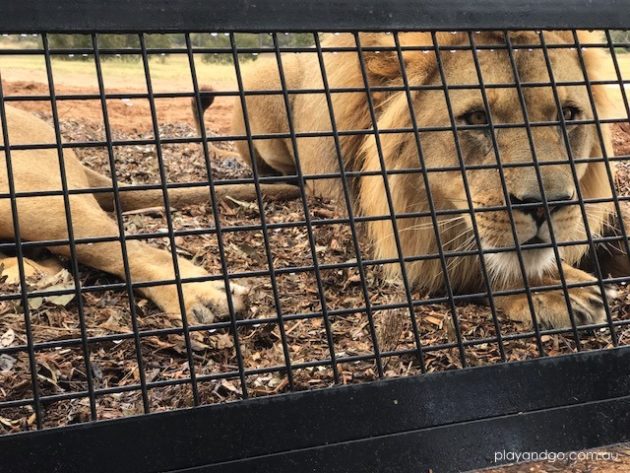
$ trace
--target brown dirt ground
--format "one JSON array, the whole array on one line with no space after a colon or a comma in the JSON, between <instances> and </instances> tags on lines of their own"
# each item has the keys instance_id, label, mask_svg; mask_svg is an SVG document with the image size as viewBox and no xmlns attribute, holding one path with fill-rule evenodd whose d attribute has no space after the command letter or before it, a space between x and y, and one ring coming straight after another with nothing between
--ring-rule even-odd
<instances>
[{"instance_id":1,"label":"brown dirt ground","mask_svg":"<svg viewBox=\"0 0 630 473\"><path fill-rule=\"evenodd\" d=\"M246 370L263 369L263 373L247 375L246 388L252 397L331 386L334 382L332 368L314 363L330 357L327 328L322 316L301 317L285 322L283 332L277 322L272 281L267 277L238 281L252 287L250 325L239 327L237 335ZM125 291L108 290L83 296L86 331L91 338L109 336L109 340L90 342L92 376L96 389L124 390L97 397L97 419L107 419L143 413L139 370L132 333L131 313ZM143 335L141 347L145 380L152 385L148 401L152 412L188 407L193 403L184 337L177 330L181 322L162 313L148 301L137 297L138 328L148 331L172 328L175 333ZM379 377L373 360L356 361L352 357L373 355L372 327L376 332L381 351L412 350L415 346L411 320L406 310L377 311L374 323L363 313L357 312L331 317L329 329L338 363L341 384L370 381ZM200 403L213 404L242 398L234 336L224 328L191 332L191 347L195 374L204 378L198 385ZM62 347L42 349L36 354L41 395L70 395L87 390L85 363L78 343ZM31 312L35 343L53 342L81 337L76 301L45 301ZM276 276L281 314L314 314L321 310L314 273L295 271ZM104 140L99 102L59 102L63 135L67 141ZM262 232L233 231L223 235L229 272L267 270ZM149 104L138 99L131 102L117 100L108 104L115 139L151 138ZM275 268L312 265L307 234L303 226L270 231L269 239ZM0 401L19 400L32 397L28 356L24 350L3 354L0 360ZM359 276L355 269L321 271L328 310L364 306ZM130 146L117 149L118 178L129 183L159 183L155 150L150 146ZM207 180L203 156L197 144L163 146L169 182L187 182ZM347 225L336 224L315 227L316 249L320 263L345 263L356 259ZM414 311L423 346L454 343L453 323L446 305L430 304ZM162 137L195 137L188 99L170 99L158 105ZM205 267L212 274L221 274L214 234L176 237L177 252ZM52 427L89 421L90 412L87 396L44 403L43 426ZM462 333L466 340L493 338L495 330L487 308L470 303L457 307ZM0 301L0 342L3 349L27 344L20 304ZM260 209L254 204L227 200L220 205L223 227L260 222ZM164 232L166 225L164 210L151 209L124 217L127 233ZM35 416L31 406L0 409L0 434L34 429ZM206 204L172 211L173 222L178 230L212 226L211 209ZM403 301L401 288L389 286L378 279L378 269L369 271L367 281L372 305ZM296 222L304 219L301 202L267 203L263 209L267 222ZM430 372L461 367L460 353L454 348L447 347L425 354L426 370ZM421 371L416 357L409 354L389 357L384 367L384 377L407 376ZM465 350L466 365L492 364L500 360L497 342L484 342ZM207 127L217 135L229 131L230 100L221 99L207 119ZM518 340L504 342L508 361L538 357L533 337ZM544 335L543 344L547 355L575 352L575 341L568 335ZM314 220L345 216L336 203L308 198L309 212ZM236 160L214 159L213 174L221 179L248 175L247 169ZM108 173L106 149L78 149L81 160L93 169ZM5 94L48 94L42 84L21 81L5 83ZM112 276L81 267L81 284L95 286L117 282ZM583 350L611 347L610 334L603 330L582 339ZM630 155L630 127L615 130L616 152ZM624 289L614 308L615 319L630 319L630 296ZM555 469L547 466L505 468L499 471L628 471L617 469ZM67 276L61 275L55 280L35 278L29 282L36 289L69 284ZM51 111L41 102L21 102L20 106L49 119ZM285 339L293 369L292 384L281 368L286 365L281 340ZM502 334L524 333L526 329L501 317ZM95 91L60 85L56 93L83 93ZM630 343L630 328L618 331L621 343ZM168 249L167 239L152 239L150 244ZM18 287L5 284L0 290L4 293L16 293ZM175 386L161 386L163 381L178 381ZM366 254L367 244L361 240L361 252Z\"/></svg>"},{"instance_id":2,"label":"brown dirt ground","mask_svg":"<svg viewBox=\"0 0 630 473\"><path fill-rule=\"evenodd\" d=\"M132 99L128 100L108 100L108 113L112 129L130 132L151 132L151 127L149 101L143 99ZM60 117L68 119L81 120L84 124L102 128L103 118L101 110L100 100L62 100L57 102ZM189 99L184 98L156 99L157 112L160 123L169 123L184 124L194 127L194 123ZM209 128L220 134L228 134L231 112L231 99L227 97L218 97L212 107L211 117L207 117ZM7 96L20 95L45 96L49 94L47 84L36 82L17 81L15 82L6 82L4 91ZM66 85L57 85L56 90L57 95L86 94L96 94L98 90ZM39 101L27 101L20 104L20 108L33 112L50 113L48 103ZM139 93L146 93L146 90L137 90L126 88L107 89L109 94Z\"/></svg>"}]
</instances>

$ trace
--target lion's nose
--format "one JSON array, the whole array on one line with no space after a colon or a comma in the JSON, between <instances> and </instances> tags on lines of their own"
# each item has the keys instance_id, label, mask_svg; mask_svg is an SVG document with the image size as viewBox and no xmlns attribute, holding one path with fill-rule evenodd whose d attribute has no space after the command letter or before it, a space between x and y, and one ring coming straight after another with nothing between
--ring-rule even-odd
<instances>
[{"instance_id":1,"label":"lion's nose","mask_svg":"<svg viewBox=\"0 0 630 473\"><path fill-rule=\"evenodd\" d=\"M513 206L518 205L517 210L531 216L539 227L545 222L546 218L544 203L539 196L525 196L520 198L510 193L510 202ZM550 214L553 214L558 211L567 204L566 201L570 201L572 199L572 195L564 194L565 195L551 196L547 196L547 202Z\"/></svg>"}]
</instances>

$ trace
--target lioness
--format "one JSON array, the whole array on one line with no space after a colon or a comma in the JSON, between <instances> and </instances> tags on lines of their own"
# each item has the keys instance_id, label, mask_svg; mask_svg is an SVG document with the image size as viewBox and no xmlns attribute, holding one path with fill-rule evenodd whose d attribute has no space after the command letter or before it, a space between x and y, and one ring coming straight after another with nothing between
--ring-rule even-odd
<instances>
[{"instance_id":1,"label":"lioness","mask_svg":"<svg viewBox=\"0 0 630 473\"><path fill-rule=\"evenodd\" d=\"M360 34L365 62L363 69L356 51L323 52L332 101L335 120L332 124L317 53L281 55L285 84L288 89L309 89L315 92L289 95L292 131L288 121L279 68L275 55L262 56L244 77L244 90L275 90L276 94L246 96L248 128L245 123L241 99L236 99L232 127L233 135L327 132L329 137L297 137L296 144L301 170L306 176L340 172L332 129L340 131L340 147L345 171L372 172L351 182L356 210L366 217L385 217L368 220L367 229L378 259L399 259L384 179L381 174L383 161L388 171L423 168L414 132L381 132L379 136L361 131L448 127L446 131L421 131L420 144L425 168L451 168L428 174L430 194L437 211L462 209L462 213L439 216L439 235L445 252L477 249L473 225L474 217L482 248L500 250L483 256L492 292L523 289L525 273L530 286L560 285L560 271L552 247L523 249L523 269L515 251L499 251L515 245L510 219L506 207L506 198L514 205L513 222L520 245L551 243L549 216L555 240L560 243L561 268L567 283L593 283L585 287L570 288L568 295L578 325L602 322L605 318L604 300L614 296L614 291L602 290L592 275L578 268L589 246L562 243L587 240L586 226L576 199L610 199L611 188L606 166L601 161L589 163L583 160L604 155L595 124L567 124L568 153L560 121L592 120L595 114L585 85L558 85L558 106L551 86L522 87L525 116L513 72L516 67L520 83L550 83L548 68L542 49L518 45L541 44L535 32L510 32L514 65L506 47L479 50L478 58L484 84L513 84L486 89L490 118L481 92L473 53L450 46L470 44L468 34L437 34L444 77L450 86L474 85L449 89L448 96L438 87L412 90L409 98L404 90L383 91L382 86L402 86L404 78L397 51L377 51L395 45L392 34ZM418 217L396 219L403 257L422 257L405 265L407 279L417 288L433 294L443 289L446 281L440 258L421 258L439 253L436 231L429 216L429 197L421 171L392 174L387 178L395 213L425 213ZM290 138L253 140L253 155L246 140L237 141L239 154L262 174L296 174L295 144ZM486 284L478 256L447 257L449 283L457 291L465 293L485 292ZM533 307L539 325L548 327L569 327L569 314L563 290L534 292ZM442 84L442 79L434 51L404 51L405 75L412 86ZM548 49L555 82L584 82L577 48ZM496 304L510 319L530 324L533 318L525 292L496 298ZM602 235L614 220L611 203L593 203L585 205L591 235ZM307 180L311 193L344 202L341 178ZM597 78L605 53L584 48L583 55L591 81ZM405 33L399 35L402 46L434 47L431 33ZM321 43L324 48L357 48L354 35L331 35ZM595 106L603 118L612 107L605 87L593 87ZM506 44L503 33L484 32L473 35L478 45ZM572 32L544 32L546 44L574 44ZM489 120L498 127L494 133L505 176L507 195L503 190ZM451 130L451 115L457 125L478 125L476 129L459 130L456 141ZM373 111L363 91L366 79L371 87L382 87L372 93ZM385 268L388 277L400 277L400 264L388 264ZM607 154L612 155L608 127L601 126ZM532 126L530 137L523 123L553 121L551 126ZM580 31L581 42L593 41L593 35ZM548 214L542 207L542 191L550 205ZM467 186L475 209L473 218L467 198ZM540 166L537 176L530 139ZM460 172L460 158L470 169Z\"/></svg>"},{"instance_id":2,"label":"lioness","mask_svg":"<svg viewBox=\"0 0 630 473\"><path fill-rule=\"evenodd\" d=\"M50 149L12 150L9 161L3 152L0 159L0 240L14 240L17 227L23 241L51 241L68 240L68 229L63 196L59 154L55 148ZM73 236L76 240L94 237L118 238L120 231L118 225L106 211L113 211L114 201L112 192L70 194L69 199ZM173 281L175 277L173 257L170 252L154 248L137 240L127 240L126 245L130 276L134 283ZM228 315L227 297L223 281L208 281L182 284L185 313L203 324ZM56 144L56 137L53 128L45 122L31 114L10 106L5 106L9 145ZM120 243L115 241L76 245L76 256L81 263L124 278L126 273ZM71 190L100 188L113 190L111 180L83 166L72 149L63 149L63 158L67 187ZM177 314L181 312L176 285L170 284L144 288L139 291L166 312ZM125 191L118 194L123 211L164 205L162 190L146 191ZM169 204L173 207L211 201L208 187L169 189ZM183 279L209 277L205 270L182 258L177 258L179 277ZM221 186L216 188L217 196L228 194L236 198L251 199L255 194L252 188L245 186ZM236 314L244 309L247 288L231 283L232 298ZM262 190L271 198L296 194L293 186L271 187L263 186ZM13 201L17 210L17 222L13 221L8 169L10 163L14 190L19 197ZM50 250L58 255L71 256L68 244L49 245ZM20 197L20 192L57 193L49 196ZM0 134L0 143L5 143Z\"/></svg>"}]
</instances>

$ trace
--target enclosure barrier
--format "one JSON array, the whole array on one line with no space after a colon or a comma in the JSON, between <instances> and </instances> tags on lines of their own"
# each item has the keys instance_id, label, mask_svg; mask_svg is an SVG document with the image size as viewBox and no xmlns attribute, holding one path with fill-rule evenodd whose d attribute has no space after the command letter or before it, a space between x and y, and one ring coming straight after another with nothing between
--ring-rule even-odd
<instances>
[{"instance_id":1,"label":"enclosure barrier","mask_svg":"<svg viewBox=\"0 0 630 473\"><path fill-rule=\"evenodd\" d=\"M4 2L0 19L0 111L3 159L0 174L0 454L0 471L119 472L378 472L462 471L506 463L497 452L564 452L630 441L629 271L630 123L630 1L582 1L276 1L34 1Z\"/></svg>"}]
</instances>

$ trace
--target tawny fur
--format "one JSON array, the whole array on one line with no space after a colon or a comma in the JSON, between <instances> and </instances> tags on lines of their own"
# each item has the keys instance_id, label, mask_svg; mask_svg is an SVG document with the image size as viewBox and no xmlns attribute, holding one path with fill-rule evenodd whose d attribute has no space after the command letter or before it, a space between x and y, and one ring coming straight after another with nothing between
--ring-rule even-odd
<instances>
[{"instance_id":1,"label":"tawny fur","mask_svg":"<svg viewBox=\"0 0 630 473\"><path fill-rule=\"evenodd\" d=\"M23 241L49 241L68 240L67 222L63 195L16 198L19 231ZM58 151L54 148L41 150L12 150L10 161L15 192L62 192L62 180ZM69 197L73 235L76 240L94 237L118 238L120 231L117 224L105 210L113 210L113 193L74 194ZM126 245L131 278L134 282L171 281L175 278L173 257L170 252L157 249L137 240L127 240ZM228 314L227 296L223 282L210 281L183 284L184 309L186 313L201 322L208 322ZM31 114L6 105L7 126L10 146L42 144L55 145L55 133L51 126ZM125 272L120 242L115 241L90 244L76 244L77 258L81 263L124 278ZM112 189L112 184L110 179L84 167L71 149L64 149L63 156L67 186L69 190L88 189ZM127 191L119 193L122 210L130 210L164 205L162 190L152 191ZM167 313L181 313L176 285L147 287L140 291ZM170 206L174 207L211 201L208 187L169 189ZM15 229L10 198L0 198L0 240L15 240ZM227 195L251 201L256 195L253 186L216 186L217 197ZM181 279L208 277L208 272L183 258L176 258ZM295 196L295 189L290 186L263 186L262 191L270 198L290 198ZM0 193L6 196L10 192L6 156L3 152L0 161ZM247 289L233 284L231 288L234 306L237 313L244 309ZM71 253L68 244L49 247L54 253L68 257Z\"/></svg>"},{"instance_id":2,"label":"tawny fur","mask_svg":"<svg viewBox=\"0 0 630 473\"><path fill-rule=\"evenodd\" d=\"M382 172L382 160L389 171L396 169L454 167L452 171L429 173L431 197L437 210L469 209L465 189L468 184L476 212L475 217L483 249L500 249L515 245L511 224L507 211L482 212L484 207L506 206L498 170L467 170L465 183L459 167L459 157L468 165L497 165L492 139L482 131L459 131L459 151L451 131L420 132L422 162L414 133L381 133L377 140L373 133L340 134L341 156L338 157L333 136L297 138L298 163L291 138L254 140L255 154L251 157L247 141L236 142L240 155L262 173L294 174L298 164L305 175L339 173L339 157L345 171ZM377 122L373 124L366 92L332 92L332 111L324 93L291 95L290 103L293 131L289 127L283 95L247 95L247 118L236 99L232 130L234 135L303 132L340 132L413 128L412 114L418 127L451 127L444 90L412 90L412 111L405 91L371 91ZM547 126L530 128L538 162L558 161L562 164L540 166L540 182L533 166L504 168L507 192L522 198L539 195L541 186L549 201L577 198L579 190L583 199L612 198L609 173L615 175L613 166L597 161L571 166L560 128ZM524 274L530 286L559 284L560 271L551 249L523 251L524 269L513 251L486 254L487 283L477 255L447 258L449 282L456 291L470 293L485 291L488 283L494 292L524 288ZM323 52L328 87L335 89L371 87L403 86L403 71L396 51L364 51L365 67L361 65L357 52ZM437 230L429 217L398 218L396 222L404 258L439 254L437 231L445 251L476 250L471 213L441 217ZM361 177L351 182L356 211L368 217L383 217L366 225L376 258L399 259L384 178L379 175ZM454 45L468 45L468 34L437 34L445 76L450 85L480 84L471 52L448 49ZM395 214L429 212L429 198L421 173L391 175L387 178ZM542 49L518 46L541 42L536 33L509 33L520 82L550 82ZM282 69L288 89L325 89L318 54L283 54ZM533 163L533 154L525 127L497 129L496 138L502 164ZM486 89L494 124L524 123L524 116L516 87ZM439 257L405 263L406 273L412 285L428 293L442 292L447 281ZM434 51L404 51L405 74L411 86L441 84ZM571 289L569 295L577 324L604 321L603 298L608 297L595 286ZM569 325L569 312L561 291L536 292L533 302L538 323L556 327ZM515 79L506 47L480 50L478 56L484 83L514 83ZM571 204L552 214L554 234L557 242L586 240L585 224L579 206ZM276 56L261 57L245 76L245 90L281 90L281 79ZM523 91L530 122L557 120L558 110L550 87L523 87ZM604 153L595 125L575 125L568 131L574 159L600 158ZM577 48L548 49L555 81L583 81ZM588 249L587 245L560 246L563 272L568 282L596 282L594 277L576 267ZM485 110L479 89L450 89L449 96L457 122L470 109ZM558 86L559 101L580 108L580 119L593 119L593 110L586 87ZM498 297L497 303L511 318L531 324L533 314L524 295ZM586 204L588 230L594 235L604 234L611 218L611 204ZM311 193L343 201L341 178L307 180ZM583 54L590 80L598 79L608 60L600 49L584 49ZM533 217L517 210L512 214L520 244L537 235ZM383 34L361 34L361 48L394 47L394 36ZM606 87L593 87L596 109L601 119L613 112ZM400 45L434 47L429 33L400 33ZM358 47L354 35L333 35L323 40L322 47ZM477 45L504 43L503 34L484 33L473 35ZM545 32L547 44L574 43L571 33ZM400 264L385 265L387 278L400 278ZM601 126L607 155L612 155L608 126ZM587 32L578 33L583 43L597 38ZM547 223L540 230L550 242Z\"/></svg>"}]
</instances>

